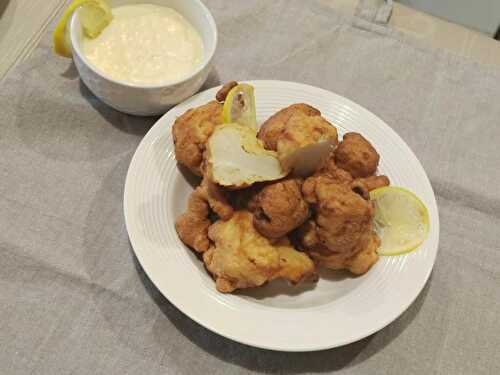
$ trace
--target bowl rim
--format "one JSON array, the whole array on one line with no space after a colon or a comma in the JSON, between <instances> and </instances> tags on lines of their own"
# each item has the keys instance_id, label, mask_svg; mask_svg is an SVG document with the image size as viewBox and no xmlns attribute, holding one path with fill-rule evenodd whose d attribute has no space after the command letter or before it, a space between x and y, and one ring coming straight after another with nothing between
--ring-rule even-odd
<instances>
[{"instance_id":1,"label":"bowl rim","mask_svg":"<svg viewBox=\"0 0 500 375\"><path fill-rule=\"evenodd\" d=\"M203 62L194 70L188 75L180 79L171 81L167 81L157 84L149 84L145 85L132 83L127 81L112 78L100 70L88 61L80 47L76 32L76 26L78 14L78 8L71 17L70 28L70 36L73 52L73 54L77 54L79 58L85 65L89 69L95 74L101 78L108 81L131 88L144 89L155 89L171 87L187 82L197 76L208 66L209 66L215 54L218 42L218 32L216 23L210 11L201 0L190 0L193 2L198 6L199 6L207 18L214 41L208 55L206 52ZM200 31L193 25L199 33Z\"/></svg>"}]
</instances>

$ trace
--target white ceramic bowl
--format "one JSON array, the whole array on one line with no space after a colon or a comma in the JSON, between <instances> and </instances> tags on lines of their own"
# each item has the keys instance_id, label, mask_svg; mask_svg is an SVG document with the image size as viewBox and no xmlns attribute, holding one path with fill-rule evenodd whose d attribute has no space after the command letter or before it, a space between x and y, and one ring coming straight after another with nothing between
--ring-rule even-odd
<instances>
[{"instance_id":1,"label":"white ceramic bowl","mask_svg":"<svg viewBox=\"0 0 500 375\"><path fill-rule=\"evenodd\" d=\"M202 64L186 78L176 81L170 81L155 85L138 85L110 78L90 63L83 54L81 46L83 38L83 34L77 11L71 21L70 28L74 62L82 80L85 84L100 100L119 111L137 115L156 115L165 113L170 107L184 100L195 93L205 81L210 70L217 43L217 30L215 22L210 12L200 0L111 0L110 3L112 7L137 3L148 3L170 7L184 16L198 31L204 44L204 58Z\"/></svg>"}]
</instances>

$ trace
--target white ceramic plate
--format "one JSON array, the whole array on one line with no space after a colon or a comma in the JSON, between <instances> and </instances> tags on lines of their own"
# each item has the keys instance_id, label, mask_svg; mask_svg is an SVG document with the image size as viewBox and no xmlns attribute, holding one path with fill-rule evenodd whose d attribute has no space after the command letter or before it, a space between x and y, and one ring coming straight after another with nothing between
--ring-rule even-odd
<instances>
[{"instance_id":1,"label":"white ceramic plate","mask_svg":"<svg viewBox=\"0 0 500 375\"><path fill-rule=\"evenodd\" d=\"M355 278L331 271L325 271L316 285L306 284L294 287L278 280L263 287L226 295L217 292L214 283L196 256L178 239L174 226L174 219L184 211L192 187L189 182L190 176L181 172L175 160L171 135L171 126L176 118L189 108L201 105L213 99L218 88L211 89L194 96L171 110L161 118L142 140L130 164L125 186L124 207L127 230L136 255L147 274L166 298L190 318L207 328L230 339L261 348L286 351L312 351L341 346L361 339L383 328L402 314L415 299L425 284L431 272L438 249L439 225L438 212L434 194L426 174L418 160L402 139L380 119L362 107L343 97L318 88L296 83L277 81L250 81L255 87L258 121L263 121L278 110L293 103L305 102L321 110L323 116L337 126L340 136L347 131L360 132L375 146L381 156L379 172L389 176L392 184L406 187L416 193L428 207L431 226L429 237L417 251L404 256L384 257L364 276Z\"/></svg>"}]
</instances>

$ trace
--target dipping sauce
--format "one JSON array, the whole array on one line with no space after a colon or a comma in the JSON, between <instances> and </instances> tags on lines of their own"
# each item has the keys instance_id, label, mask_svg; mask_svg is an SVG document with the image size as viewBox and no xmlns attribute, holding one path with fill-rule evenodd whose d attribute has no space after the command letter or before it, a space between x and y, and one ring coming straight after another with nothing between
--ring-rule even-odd
<instances>
[{"instance_id":1,"label":"dipping sauce","mask_svg":"<svg viewBox=\"0 0 500 375\"><path fill-rule=\"evenodd\" d=\"M181 15L171 8L150 4L136 4L116 7L112 9L113 19L110 23L96 39L83 38L83 53L91 64L111 78L139 85L157 84L169 81L175 81L186 77L196 69L202 62L204 53L204 47L200 36L195 28Z\"/></svg>"}]
</instances>

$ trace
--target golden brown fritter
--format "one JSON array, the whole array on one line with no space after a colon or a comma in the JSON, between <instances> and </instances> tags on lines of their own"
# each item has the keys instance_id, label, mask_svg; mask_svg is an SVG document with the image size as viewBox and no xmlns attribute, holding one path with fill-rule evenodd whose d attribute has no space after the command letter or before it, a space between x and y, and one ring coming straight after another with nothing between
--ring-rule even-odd
<instances>
[{"instance_id":1,"label":"golden brown fritter","mask_svg":"<svg viewBox=\"0 0 500 375\"><path fill-rule=\"evenodd\" d=\"M333 146L337 145L338 141L336 128L321 116L309 116L301 112L296 112L290 116L277 140L277 149L278 157L285 170L299 162L305 162L296 158L307 157L311 158L313 155L306 156L295 152L301 150L308 146L314 145L323 142L328 142L327 147L323 151L322 155L329 153ZM313 172L317 164L312 167Z\"/></svg>"},{"instance_id":2,"label":"golden brown fritter","mask_svg":"<svg viewBox=\"0 0 500 375\"><path fill-rule=\"evenodd\" d=\"M222 123L222 105L214 100L202 106L190 109L175 120L172 130L176 158L179 163L189 168L195 174L201 176L202 172L203 155L205 150L207 140L213 132L216 126Z\"/></svg>"},{"instance_id":3,"label":"golden brown fritter","mask_svg":"<svg viewBox=\"0 0 500 375\"><path fill-rule=\"evenodd\" d=\"M372 145L360 134L352 132L353 133L346 133L335 151L335 161L336 165L350 173L354 178L371 176L375 173L379 162L379 155Z\"/></svg>"},{"instance_id":4,"label":"golden brown fritter","mask_svg":"<svg viewBox=\"0 0 500 375\"><path fill-rule=\"evenodd\" d=\"M365 273L378 261L379 257L377 253L377 250L380 245L380 240L374 232L370 231L363 237L353 255L349 256L342 253L330 252L325 248L320 245L307 252L315 261L317 264L333 270L347 269L352 273L356 275L361 275Z\"/></svg>"},{"instance_id":5,"label":"golden brown fritter","mask_svg":"<svg viewBox=\"0 0 500 375\"><path fill-rule=\"evenodd\" d=\"M186 212L177 218L175 223L175 227L181 241L198 252L203 252L208 250L210 244L208 236L208 229L211 224L209 218L209 206L201 187L198 187L190 196L189 198Z\"/></svg>"},{"instance_id":6,"label":"golden brown fritter","mask_svg":"<svg viewBox=\"0 0 500 375\"><path fill-rule=\"evenodd\" d=\"M280 238L299 226L309 217L309 208L302 196L302 179L294 178L267 184L263 189L253 196L248 205L249 210L254 213L253 223L256 229L264 236L273 239Z\"/></svg>"},{"instance_id":7,"label":"golden brown fritter","mask_svg":"<svg viewBox=\"0 0 500 375\"><path fill-rule=\"evenodd\" d=\"M315 176L327 176L332 179L341 184L348 184L352 187L358 186L368 192L380 187L387 186L391 183L388 177L384 175L376 176L375 175L363 178L359 178L353 179L350 173L338 167L335 162L335 155L333 152L329 157L322 162L316 171Z\"/></svg>"},{"instance_id":8,"label":"golden brown fritter","mask_svg":"<svg viewBox=\"0 0 500 375\"><path fill-rule=\"evenodd\" d=\"M366 240L361 243L359 247L359 251L352 257L348 261L348 267L349 271L356 275L361 275L365 273L378 261L379 257L376 250L380 247L380 240L378 236L373 231L367 236Z\"/></svg>"},{"instance_id":9,"label":"golden brown fritter","mask_svg":"<svg viewBox=\"0 0 500 375\"><path fill-rule=\"evenodd\" d=\"M367 272L378 259L376 251L380 244L379 238L373 231L373 207L369 197L369 191L389 184L389 179L385 176L373 176L353 179L350 173L338 167L333 154L320 165L314 176L306 180L303 186L304 197L308 202L313 204L316 213L314 217L306 222L296 231L295 235L301 246L318 264L331 269L346 269L357 275ZM326 193L320 191L326 188Z\"/></svg>"},{"instance_id":10,"label":"golden brown fritter","mask_svg":"<svg viewBox=\"0 0 500 375\"><path fill-rule=\"evenodd\" d=\"M320 243L317 231L317 226L315 221L312 217L311 219L307 220L292 233L292 237L294 241L298 244L298 247L302 250L309 252L313 250L321 251L322 252L331 253L331 251L323 247Z\"/></svg>"},{"instance_id":11,"label":"golden brown fritter","mask_svg":"<svg viewBox=\"0 0 500 375\"><path fill-rule=\"evenodd\" d=\"M218 91L216 94L216 100L219 102L223 102L225 101L228 94L231 90L233 88L239 84L235 81L230 81L222 86Z\"/></svg>"},{"instance_id":12,"label":"golden brown fritter","mask_svg":"<svg viewBox=\"0 0 500 375\"><path fill-rule=\"evenodd\" d=\"M350 186L339 184L325 176L309 177L303 185L303 192L305 200L309 203L314 205L315 209L315 220L317 227L317 233L319 242L331 251L349 256L353 255L355 249L363 235L371 230L373 216L374 212L372 203L353 191Z\"/></svg>"},{"instance_id":13,"label":"golden brown fritter","mask_svg":"<svg viewBox=\"0 0 500 375\"><path fill-rule=\"evenodd\" d=\"M358 255L355 253L349 257L349 256L343 253L339 253L330 251L322 245L319 245L307 251L307 252L311 258L315 261L317 265L330 269L335 270L349 269L349 258Z\"/></svg>"},{"instance_id":14,"label":"golden brown fritter","mask_svg":"<svg viewBox=\"0 0 500 375\"><path fill-rule=\"evenodd\" d=\"M301 113L307 116L319 116L321 115L320 111L311 106L301 103L293 104L279 111L273 115L267 120L261 126L257 137L263 142L265 149L277 151L277 141L286 124L292 115L296 113Z\"/></svg>"},{"instance_id":15,"label":"golden brown fritter","mask_svg":"<svg viewBox=\"0 0 500 375\"><path fill-rule=\"evenodd\" d=\"M199 187L190 195L186 212L177 218L175 223L175 227L180 239L186 244L198 252L203 252L208 250L210 244L208 236L208 227L212 224L209 218L210 209L215 213L223 220L229 220L233 214L233 209L227 201L223 191L218 187L206 179L204 179Z\"/></svg>"},{"instance_id":16,"label":"golden brown fritter","mask_svg":"<svg viewBox=\"0 0 500 375\"><path fill-rule=\"evenodd\" d=\"M307 251L308 255L319 265L334 270L345 269L356 275L361 275L365 273L377 262L379 258L377 250L380 245L380 240L374 231L370 230L363 235L354 251L345 253L332 251L320 243L317 231L317 226L314 220L309 220L296 230L296 236L300 244L300 247Z\"/></svg>"},{"instance_id":17,"label":"golden brown fritter","mask_svg":"<svg viewBox=\"0 0 500 375\"><path fill-rule=\"evenodd\" d=\"M336 270L348 268L348 260L352 257L356 255L356 250L345 252L337 252L328 248L323 244L321 242L318 232L318 226L314 220L308 220L297 230L296 237L299 242L301 248L307 252L318 265L331 269Z\"/></svg>"},{"instance_id":18,"label":"golden brown fritter","mask_svg":"<svg viewBox=\"0 0 500 375\"><path fill-rule=\"evenodd\" d=\"M229 221L218 221L209 228L209 237L215 244L203 254L203 259L207 269L213 276L216 282L217 291L228 293L237 289L254 287L262 285L268 281L281 277L296 283L302 280L314 278L316 274L314 264L308 256L295 250L285 240L272 244L269 240L258 233L253 226L253 215L247 211L237 211Z\"/></svg>"},{"instance_id":19,"label":"golden brown fritter","mask_svg":"<svg viewBox=\"0 0 500 375\"><path fill-rule=\"evenodd\" d=\"M205 177L202 182L200 186L202 189L204 196L213 212L222 220L229 220L233 214L234 211L227 198L227 192L217 185L212 182L207 178Z\"/></svg>"},{"instance_id":20,"label":"golden brown fritter","mask_svg":"<svg viewBox=\"0 0 500 375\"><path fill-rule=\"evenodd\" d=\"M382 187L390 185L390 181L388 177L384 175L379 175L381 176L371 176L364 178L356 179L363 183L368 191L371 191L376 189Z\"/></svg>"},{"instance_id":21,"label":"golden brown fritter","mask_svg":"<svg viewBox=\"0 0 500 375\"><path fill-rule=\"evenodd\" d=\"M316 282L319 278L314 263L307 254L296 250L288 241L282 241L274 244L274 248L278 251L280 262L280 270L273 278L283 278L295 284L297 284L302 281Z\"/></svg>"},{"instance_id":22,"label":"golden brown fritter","mask_svg":"<svg viewBox=\"0 0 500 375\"><path fill-rule=\"evenodd\" d=\"M332 152L319 166L317 170L314 175L317 176L326 176L337 183L342 184L349 184L353 182L353 178L350 173L340 168L335 164L334 153Z\"/></svg>"}]
</instances>

